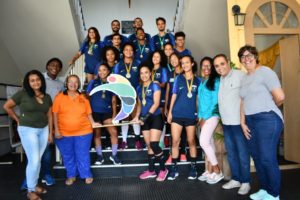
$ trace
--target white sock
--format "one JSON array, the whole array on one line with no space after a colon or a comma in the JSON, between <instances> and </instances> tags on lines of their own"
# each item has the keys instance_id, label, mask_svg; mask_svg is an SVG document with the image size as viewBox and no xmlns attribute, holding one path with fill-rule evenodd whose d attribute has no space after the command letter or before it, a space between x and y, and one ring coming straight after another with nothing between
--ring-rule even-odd
<instances>
[{"instance_id":1,"label":"white sock","mask_svg":"<svg viewBox=\"0 0 300 200\"><path fill-rule=\"evenodd\" d=\"M135 136L136 135L140 135L140 124L133 124L133 128Z\"/></svg>"},{"instance_id":2,"label":"white sock","mask_svg":"<svg viewBox=\"0 0 300 200\"><path fill-rule=\"evenodd\" d=\"M121 125L121 130L122 138L123 142L127 142L127 137L128 133L129 125L123 125L122 127Z\"/></svg>"}]
</instances>

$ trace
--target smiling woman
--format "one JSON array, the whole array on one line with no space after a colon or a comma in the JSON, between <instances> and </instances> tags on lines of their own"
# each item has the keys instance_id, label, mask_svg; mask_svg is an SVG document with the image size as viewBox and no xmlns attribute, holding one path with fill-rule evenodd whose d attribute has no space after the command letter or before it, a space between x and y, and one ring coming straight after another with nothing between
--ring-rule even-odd
<instances>
[{"instance_id":1,"label":"smiling woman","mask_svg":"<svg viewBox=\"0 0 300 200\"><path fill-rule=\"evenodd\" d=\"M18 124L18 130L24 150L28 159L28 163L26 169L27 184L28 190L27 197L30 199L40 199L38 195L47 192L44 188L37 186L37 182L39 175L41 162L41 158L47 145L48 135L51 141L51 137L52 127L52 115L51 111L52 101L50 96L46 92L46 85L44 77L38 70L32 70L27 73L24 78L23 87L24 89L18 92L4 104L4 108L12 119L13 118ZM20 108L20 116L17 116L13 109L17 104Z\"/></svg>"}]
</instances>

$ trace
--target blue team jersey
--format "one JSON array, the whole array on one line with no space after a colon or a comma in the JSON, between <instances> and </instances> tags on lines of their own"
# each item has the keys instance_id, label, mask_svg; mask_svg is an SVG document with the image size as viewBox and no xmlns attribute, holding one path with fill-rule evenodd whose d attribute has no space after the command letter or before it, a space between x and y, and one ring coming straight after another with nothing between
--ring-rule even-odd
<instances>
[{"instance_id":1,"label":"blue team jersey","mask_svg":"<svg viewBox=\"0 0 300 200\"><path fill-rule=\"evenodd\" d=\"M153 44L148 42L149 41L145 41L145 44L144 45L140 45L137 40L134 44L135 46L136 51L135 52L135 59L139 60L142 63L148 60L149 55L154 51L154 49Z\"/></svg>"},{"instance_id":2,"label":"blue team jersey","mask_svg":"<svg viewBox=\"0 0 300 200\"><path fill-rule=\"evenodd\" d=\"M135 33L128 36L129 41L133 42L131 43L136 43L137 41L136 34ZM147 42L152 43L151 36L150 34L146 33L145 32L146 41L149 41Z\"/></svg>"},{"instance_id":3,"label":"blue team jersey","mask_svg":"<svg viewBox=\"0 0 300 200\"><path fill-rule=\"evenodd\" d=\"M102 113L111 113L112 111L112 101L113 93L108 91L100 91L98 92L97 92L91 96L90 97L90 101L91 107L93 112ZM88 85L86 90L88 94L89 93L96 87L103 84L108 84L103 82L98 78L97 79L91 80Z\"/></svg>"},{"instance_id":4,"label":"blue team jersey","mask_svg":"<svg viewBox=\"0 0 300 200\"><path fill-rule=\"evenodd\" d=\"M198 92L198 87L201 81L201 79L195 76L193 81L192 88L192 96L190 99L187 95L188 93L188 89L185 77L182 73L176 77L174 83L173 89L172 93L177 95L172 111L172 117L175 118L182 118L191 119L195 120L197 117L197 108L196 104ZM190 80L188 82L190 85Z\"/></svg>"},{"instance_id":5,"label":"blue team jersey","mask_svg":"<svg viewBox=\"0 0 300 200\"><path fill-rule=\"evenodd\" d=\"M192 56L192 54L190 50L186 49L185 50L180 52L178 51L174 48L174 52L178 53L180 56L181 57L188 55Z\"/></svg>"},{"instance_id":6,"label":"blue team jersey","mask_svg":"<svg viewBox=\"0 0 300 200\"><path fill-rule=\"evenodd\" d=\"M176 74L174 70L172 71L168 70L168 79L167 83L169 84L169 97L168 101L170 102L165 102L169 104L167 105L170 105L171 98L173 93L173 89L175 78L179 75L177 74Z\"/></svg>"},{"instance_id":7,"label":"blue team jersey","mask_svg":"<svg viewBox=\"0 0 300 200\"><path fill-rule=\"evenodd\" d=\"M163 83L167 83L168 77L167 69L163 67L160 67L160 68L154 71L153 69L153 73L154 77L153 81L157 81L162 84ZM166 90L165 88L161 88L161 105L159 106L162 106L165 100L165 94Z\"/></svg>"},{"instance_id":8,"label":"blue team jersey","mask_svg":"<svg viewBox=\"0 0 300 200\"><path fill-rule=\"evenodd\" d=\"M148 88L141 85L138 86L136 90L137 90L137 93L138 97L142 104L141 111L141 112L140 116L143 117L148 113L151 107L154 103L154 98L153 100L154 94L155 92L160 90L160 88L158 84L151 82ZM142 102L143 101L142 92L142 91L143 89L145 93L146 104L144 106ZM152 114L155 115L155 116L161 114L159 107L158 107L154 113Z\"/></svg>"},{"instance_id":9,"label":"blue team jersey","mask_svg":"<svg viewBox=\"0 0 300 200\"><path fill-rule=\"evenodd\" d=\"M98 71L100 66L102 65L103 61L101 63L97 64L97 67L95 68L94 75L98 76ZM115 64L111 67L110 68L110 72L113 73L114 71L115 65L117 64Z\"/></svg>"},{"instance_id":10,"label":"blue team jersey","mask_svg":"<svg viewBox=\"0 0 300 200\"><path fill-rule=\"evenodd\" d=\"M170 33L166 33L163 37L160 37L159 34L156 35L152 37L153 47L154 45L155 50L162 50L165 44L167 43L171 43L173 47L174 45L175 47L175 40L174 35Z\"/></svg>"},{"instance_id":11,"label":"blue team jersey","mask_svg":"<svg viewBox=\"0 0 300 200\"><path fill-rule=\"evenodd\" d=\"M99 41L94 44L93 43L91 47L88 41L84 41L79 49L80 53L85 55L85 72L93 74L97 65L97 64L101 62L101 53L103 46L104 48L103 42Z\"/></svg>"},{"instance_id":12,"label":"blue team jersey","mask_svg":"<svg viewBox=\"0 0 300 200\"><path fill-rule=\"evenodd\" d=\"M105 46L112 46L112 38L113 34L106 36L105 37L103 41L103 42ZM128 43L128 38L125 36L123 35L119 35L121 36L121 46L123 46L127 41Z\"/></svg>"},{"instance_id":13,"label":"blue team jersey","mask_svg":"<svg viewBox=\"0 0 300 200\"><path fill-rule=\"evenodd\" d=\"M122 60L115 65L114 72L115 74L119 74L128 79L132 86L135 88L138 86L139 82L139 66L140 62L138 60L134 59L132 63L132 65L130 71L130 78L127 78L126 76L127 72L126 70L126 66L124 62L124 60Z\"/></svg>"}]
</instances>

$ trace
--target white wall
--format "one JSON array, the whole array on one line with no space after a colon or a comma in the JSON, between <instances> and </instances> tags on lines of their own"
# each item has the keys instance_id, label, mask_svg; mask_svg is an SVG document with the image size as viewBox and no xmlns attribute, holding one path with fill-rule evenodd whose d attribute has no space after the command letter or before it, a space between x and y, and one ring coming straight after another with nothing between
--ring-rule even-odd
<instances>
[{"instance_id":1,"label":"white wall","mask_svg":"<svg viewBox=\"0 0 300 200\"><path fill-rule=\"evenodd\" d=\"M0 67L1 71L0 76L0 82L3 83L8 84L21 85L21 82L22 76L16 64L12 58L2 40L0 38Z\"/></svg>"},{"instance_id":2,"label":"white wall","mask_svg":"<svg viewBox=\"0 0 300 200\"><path fill-rule=\"evenodd\" d=\"M192 51L193 55L199 64L200 59L205 56L209 56L213 57L217 54L222 53L226 54L229 58L229 48L227 12L227 1L223 0L185 0L185 7L183 15L183 31L187 34L186 42L186 46Z\"/></svg>"},{"instance_id":3,"label":"white wall","mask_svg":"<svg viewBox=\"0 0 300 200\"><path fill-rule=\"evenodd\" d=\"M65 65L64 70L67 68L67 63L78 50L79 46L70 7L69 1L65 0L28 0L24 1L20 0L0 0L0 37L5 45L11 57L23 75L31 69L35 68L44 71L47 60L53 57L58 57L62 59Z\"/></svg>"},{"instance_id":4,"label":"white wall","mask_svg":"<svg viewBox=\"0 0 300 200\"><path fill-rule=\"evenodd\" d=\"M87 28L91 26L95 26L99 31L102 39L107 35L111 34L111 20L117 19L120 21L132 20L137 17L142 17L144 25L143 27L147 33L148 33L152 36L158 33L155 21L156 17L164 17L168 23L166 28L172 30L177 3L177 0L131 0L131 9L128 5L128 0L81 0L83 9L83 12Z\"/></svg>"}]
</instances>

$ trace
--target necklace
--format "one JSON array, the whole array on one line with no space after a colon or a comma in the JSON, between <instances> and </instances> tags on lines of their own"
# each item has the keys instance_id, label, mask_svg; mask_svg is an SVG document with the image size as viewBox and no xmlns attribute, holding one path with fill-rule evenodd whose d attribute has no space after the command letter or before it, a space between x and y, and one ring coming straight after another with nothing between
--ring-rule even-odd
<instances>
[{"instance_id":1,"label":"necklace","mask_svg":"<svg viewBox=\"0 0 300 200\"><path fill-rule=\"evenodd\" d=\"M130 70L131 72L132 62L131 62L127 65L125 62L126 72L126 78L130 79L131 77Z\"/></svg>"},{"instance_id":2,"label":"necklace","mask_svg":"<svg viewBox=\"0 0 300 200\"><path fill-rule=\"evenodd\" d=\"M187 78L186 77L186 82L188 91L187 96L188 98L192 98L193 96L192 92L192 88L194 77L195 76L193 76L190 83L189 83Z\"/></svg>"},{"instance_id":3,"label":"necklace","mask_svg":"<svg viewBox=\"0 0 300 200\"><path fill-rule=\"evenodd\" d=\"M146 100L146 96L145 91L147 91L151 83L152 82L150 82L147 87L144 87L143 85L142 92L142 105L145 106L147 102Z\"/></svg>"}]
</instances>

